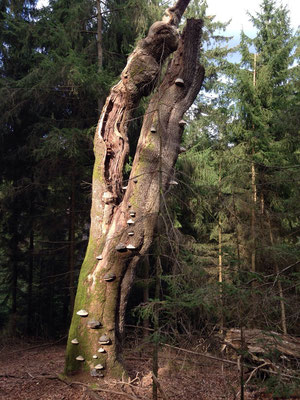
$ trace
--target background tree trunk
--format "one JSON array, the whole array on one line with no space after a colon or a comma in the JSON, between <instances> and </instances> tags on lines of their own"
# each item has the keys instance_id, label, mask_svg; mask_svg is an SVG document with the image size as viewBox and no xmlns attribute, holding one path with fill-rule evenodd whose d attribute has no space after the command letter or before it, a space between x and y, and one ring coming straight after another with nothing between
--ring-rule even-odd
<instances>
[{"instance_id":1,"label":"background tree trunk","mask_svg":"<svg viewBox=\"0 0 300 400\"><path fill-rule=\"evenodd\" d=\"M158 214L160 191L165 191L169 184L177 157L184 124L180 121L200 90L205 71L198 61L198 56L202 24L202 20L189 20L181 38L176 27L189 1L179 0L174 7L167 10L165 20L152 24L147 37L139 43L130 57L121 77L121 81L112 88L104 106L96 131L94 143L95 161L93 177L91 220L90 237L85 259L81 270L67 348L66 373L98 374L95 365L101 363L105 375L121 376L123 369L121 354L121 339L123 331L126 306L138 262L147 252L152 242ZM141 97L150 94L157 82L165 59L177 49L160 86L152 98L145 116L130 176L126 182L123 178L123 171L129 148L127 132L129 122ZM109 337L109 345L104 345L105 352L100 354L98 339L103 333ZM102 324L96 329L89 328L92 319L98 321ZM81 308L89 313L86 318L76 315ZM107 273L112 274L110 282L105 280ZM80 342L76 346L70 342L75 338ZM81 362L75 359L80 355L85 359Z\"/></svg>"}]
</instances>

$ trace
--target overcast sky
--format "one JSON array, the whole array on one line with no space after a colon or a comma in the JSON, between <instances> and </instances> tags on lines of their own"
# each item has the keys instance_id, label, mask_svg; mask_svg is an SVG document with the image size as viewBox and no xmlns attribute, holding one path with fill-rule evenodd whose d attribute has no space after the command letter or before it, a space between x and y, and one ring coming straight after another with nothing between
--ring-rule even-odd
<instances>
[{"instance_id":1,"label":"overcast sky","mask_svg":"<svg viewBox=\"0 0 300 400\"><path fill-rule=\"evenodd\" d=\"M231 24L227 27L228 36L239 36L242 29L250 36L254 32L247 13L248 10L253 16L259 9L259 5L261 4L261 0L253 0L249 1L241 0L208 0L208 8L207 15L216 15L216 20L223 22L230 20L232 20ZM282 1L277 1L278 5L282 4L283 6L287 6L287 8L290 12L291 24L295 30L299 25L300 7L300 0L284 0Z\"/></svg>"}]
</instances>

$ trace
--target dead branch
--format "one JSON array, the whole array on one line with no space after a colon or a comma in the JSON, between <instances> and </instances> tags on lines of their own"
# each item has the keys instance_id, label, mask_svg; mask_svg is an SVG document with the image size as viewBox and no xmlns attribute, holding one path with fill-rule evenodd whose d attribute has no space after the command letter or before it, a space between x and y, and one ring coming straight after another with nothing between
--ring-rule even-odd
<instances>
[{"instance_id":1,"label":"dead branch","mask_svg":"<svg viewBox=\"0 0 300 400\"><path fill-rule=\"evenodd\" d=\"M238 363L234 361L205 354L196 352L189 350L184 349L179 347L166 344L160 343L163 347L164 346L176 349L181 351L200 356L218 361L238 366ZM280 373L280 376L292 379L300 380L300 377L295 376L278 371L278 372L261 368L260 370L264 372L266 372L273 375L279 375ZM254 369L257 367L253 367L255 366L249 364L243 363L243 366L250 369Z\"/></svg>"}]
</instances>

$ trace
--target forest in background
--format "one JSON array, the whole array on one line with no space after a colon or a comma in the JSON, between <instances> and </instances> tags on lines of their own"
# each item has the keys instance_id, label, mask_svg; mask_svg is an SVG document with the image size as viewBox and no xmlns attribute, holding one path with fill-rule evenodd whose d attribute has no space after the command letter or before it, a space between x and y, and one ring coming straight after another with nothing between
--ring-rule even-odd
<instances>
[{"instance_id":1,"label":"forest in background","mask_svg":"<svg viewBox=\"0 0 300 400\"><path fill-rule=\"evenodd\" d=\"M152 328L153 309L159 310L160 339L175 344L207 337L230 328L254 328L299 336L300 234L299 161L299 33L291 30L287 11L271 0L263 0L260 9L250 18L258 33L252 40L242 32L239 46L232 50L227 49L226 25L206 15L206 1L194 0L185 17L201 17L204 21L201 61L206 70L204 88L187 116L182 151L173 177L176 182L165 195L161 212L163 217L150 252L140 265L127 313L127 323ZM66 334L72 313L77 281L88 239L93 159L92 141L100 110L110 87L116 82L130 52L164 10L160 1L128 0L95 1L63 0L50 1L48 7L37 9L35 1L7 0L1 3L0 14L1 57L0 95L1 145L0 231L0 322L2 337L25 336L57 338ZM130 125L131 154L126 167L129 174L142 119L148 101L143 102ZM240 53L240 62L231 65L226 58L230 51ZM159 293L154 289L158 276L160 284Z\"/></svg>"}]
</instances>

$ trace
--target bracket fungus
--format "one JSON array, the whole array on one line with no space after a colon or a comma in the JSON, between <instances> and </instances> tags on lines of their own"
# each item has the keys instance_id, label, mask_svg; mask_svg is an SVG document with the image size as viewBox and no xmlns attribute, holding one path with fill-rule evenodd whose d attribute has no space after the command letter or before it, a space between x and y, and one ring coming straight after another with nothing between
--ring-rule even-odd
<instances>
[{"instance_id":1,"label":"bracket fungus","mask_svg":"<svg viewBox=\"0 0 300 400\"><path fill-rule=\"evenodd\" d=\"M110 344L111 342L110 338L105 334L104 334L99 338L98 342L99 344L106 345Z\"/></svg>"},{"instance_id":2,"label":"bracket fungus","mask_svg":"<svg viewBox=\"0 0 300 400\"><path fill-rule=\"evenodd\" d=\"M79 340L78 342L77 338L75 338L71 340L71 343L75 345L78 345L79 344Z\"/></svg>"},{"instance_id":3,"label":"bracket fungus","mask_svg":"<svg viewBox=\"0 0 300 400\"><path fill-rule=\"evenodd\" d=\"M129 225L133 225L135 222L130 218L131 219L127 220L127 224Z\"/></svg>"},{"instance_id":4,"label":"bracket fungus","mask_svg":"<svg viewBox=\"0 0 300 400\"><path fill-rule=\"evenodd\" d=\"M151 126L150 132L153 133L157 132L156 131L156 130L155 126Z\"/></svg>"},{"instance_id":5,"label":"bracket fungus","mask_svg":"<svg viewBox=\"0 0 300 400\"><path fill-rule=\"evenodd\" d=\"M136 212L132 211L131 210L129 214L131 217L135 217L136 216Z\"/></svg>"},{"instance_id":6,"label":"bracket fungus","mask_svg":"<svg viewBox=\"0 0 300 400\"><path fill-rule=\"evenodd\" d=\"M98 260L102 260L103 258L103 256L101 254L97 256L96 259Z\"/></svg>"},{"instance_id":7,"label":"bracket fungus","mask_svg":"<svg viewBox=\"0 0 300 400\"><path fill-rule=\"evenodd\" d=\"M126 248L125 244L121 243L120 243L115 247L115 251L116 249L117 251L122 252L126 250Z\"/></svg>"},{"instance_id":8,"label":"bracket fungus","mask_svg":"<svg viewBox=\"0 0 300 400\"><path fill-rule=\"evenodd\" d=\"M186 148L182 146L180 146L179 151L179 153L183 153L186 152Z\"/></svg>"},{"instance_id":9,"label":"bracket fungus","mask_svg":"<svg viewBox=\"0 0 300 400\"><path fill-rule=\"evenodd\" d=\"M175 80L175 84L178 86L183 87L184 85L184 80L182 78L178 78Z\"/></svg>"},{"instance_id":10,"label":"bracket fungus","mask_svg":"<svg viewBox=\"0 0 300 400\"><path fill-rule=\"evenodd\" d=\"M126 191L124 190L126 190L128 186L126 185L127 186L122 186L122 190Z\"/></svg>"},{"instance_id":11,"label":"bracket fungus","mask_svg":"<svg viewBox=\"0 0 300 400\"><path fill-rule=\"evenodd\" d=\"M87 323L87 326L91 329L98 329L102 326L101 325L100 321L93 319L91 321L90 319Z\"/></svg>"},{"instance_id":12,"label":"bracket fungus","mask_svg":"<svg viewBox=\"0 0 300 400\"><path fill-rule=\"evenodd\" d=\"M82 317L86 317L90 314L85 310L81 309L82 310L79 310L76 314Z\"/></svg>"},{"instance_id":13,"label":"bracket fungus","mask_svg":"<svg viewBox=\"0 0 300 400\"><path fill-rule=\"evenodd\" d=\"M85 360L83 356L80 355L76 357L76 360L79 361L83 362Z\"/></svg>"},{"instance_id":14,"label":"bracket fungus","mask_svg":"<svg viewBox=\"0 0 300 400\"><path fill-rule=\"evenodd\" d=\"M130 244L126 246L127 249L132 250L136 250L136 247L134 245Z\"/></svg>"},{"instance_id":15,"label":"bracket fungus","mask_svg":"<svg viewBox=\"0 0 300 400\"><path fill-rule=\"evenodd\" d=\"M105 281L110 282L115 280L116 279L116 275L113 273L106 273L103 278Z\"/></svg>"},{"instance_id":16,"label":"bracket fungus","mask_svg":"<svg viewBox=\"0 0 300 400\"><path fill-rule=\"evenodd\" d=\"M98 357L95 353L93 356L93 359L98 359Z\"/></svg>"},{"instance_id":17,"label":"bracket fungus","mask_svg":"<svg viewBox=\"0 0 300 400\"><path fill-rule=\"evenodd\" d=\"M95 367L96 370L100 370L104 369L104 366L101 364L97 364Z\"/></svg>"},{"instance_id":18,"label":"bracket fungus","mask_svg":"<svg viewBox=\"0 0 300 400\"><path fill-rule=\"evenodd\" d=\"M178 185L178 182L174 180L171 180L170 183L170 185Z\"/></svg>"},{"instance_id":19,"label":"bracket fungus","mask_svg":"<svg viewBox=\"0 0 300 400\"><path fill-rule=\"evenodd\" d=\"M104 348L100 347L98 350L99 353L105 353L106 352Z\"/></svg>"},{"instance_id":20,"label":"bracket fungus","mask_svg":"<svg viewBox=\"0 0 300 400\"><path fill-rule=\"evenodd\" d=\"M109 192L104 192L102 197L102 201L106 204L112 203L114 201L114 197L113 193L108 191Z\"/></svg>"},{"instance_id":21,"label":"bracket fungus","mask_svg":"<svg viewBox=\"0 0 300 400\"><path fill-rule=\"evenodd\" d=\"M130 231L129 233L128 231L128 236L133 236L134 234L134 232Z\"/></svg>"},{"instance_id":22,"label":"bracket fungus","mask_svg":"<svg viewBox=\"0 0 300 400\"><path fill-rule=\"evenodd\" d=\"M182 119L182 120L179 121L179 126L181 127L185 127L183 126L187 125L187 122Z\"/></svg>"}]
</instances>

